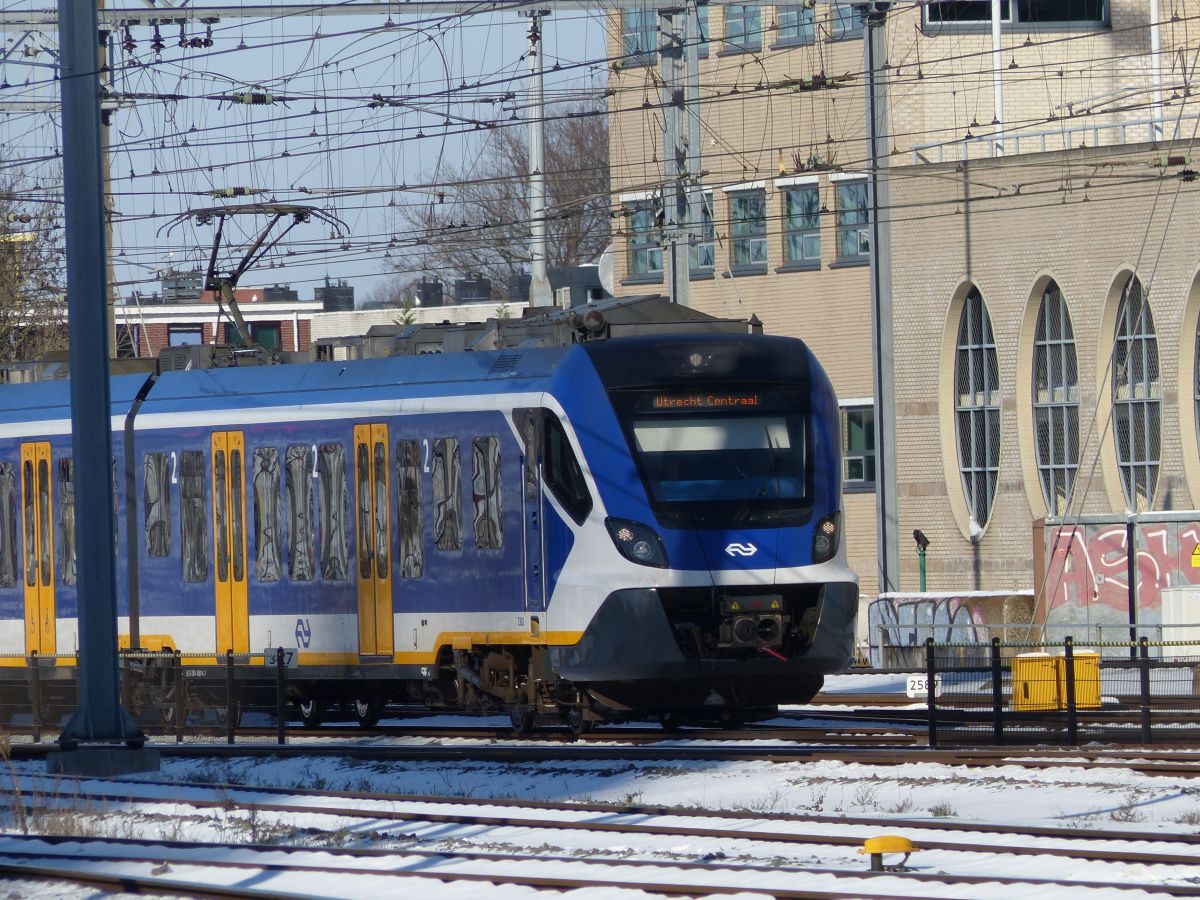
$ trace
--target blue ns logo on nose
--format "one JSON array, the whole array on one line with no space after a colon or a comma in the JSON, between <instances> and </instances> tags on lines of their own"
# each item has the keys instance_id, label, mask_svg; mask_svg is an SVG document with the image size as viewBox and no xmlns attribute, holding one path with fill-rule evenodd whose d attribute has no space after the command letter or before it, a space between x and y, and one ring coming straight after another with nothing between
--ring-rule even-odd
<instances>
[{"instance_id":1,"label":"blue ns logo on nose","mask_svg":"<svg viewBox=\"0 0 1200 900\"><path fill-rule=\"evenodd\" d=\"M298 644L305 648L309 648L312 634L310 624L308 618L299 618L296 623L295 634Z\"/></svg>"},{"instance_id":2,"label":"blue ns logo on nose","mask_svg":"<svg viewBox=\"0 0 1200 900\"><path fill-rule=\"evenodd\" d=\"M731 556L752 557L757 553L758 549L755 544L732 542L724 548L726 553Z\"/></svg>"}]
</instances>

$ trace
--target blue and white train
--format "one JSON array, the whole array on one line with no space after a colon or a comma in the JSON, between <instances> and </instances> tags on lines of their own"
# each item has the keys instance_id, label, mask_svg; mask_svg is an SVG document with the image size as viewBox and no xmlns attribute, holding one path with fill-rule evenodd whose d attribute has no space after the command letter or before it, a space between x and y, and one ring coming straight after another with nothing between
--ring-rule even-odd
<instances>
[{"instance_id":1,"label":"blue and white train","mask_svg":"<svg viewBox=\"0 0 1200 900\"><path fill-rule=\"evenodd\" d=\"M816 359L801 341L758 335L705 334L621 338L569 346L115 377L112 387L121 644L179 651L187 664L215 663L229 652L251 660L279 646L294 651L289 683L306 721L316 722L325 704L353 701L361 722L373 722L385 702L404 701L451 709L505 709L521 731L538 721L565 721L578 732L597 722L658 715L666 719L742 720L786 703L806 701L851 661L858 587L846 564L840 509L840 423L834 391ZM73 476L67 385L44 383L0 388L0 655L0 664L23 665L32 653L71 666L77 643Z\"/></svg>"}]
</instances>

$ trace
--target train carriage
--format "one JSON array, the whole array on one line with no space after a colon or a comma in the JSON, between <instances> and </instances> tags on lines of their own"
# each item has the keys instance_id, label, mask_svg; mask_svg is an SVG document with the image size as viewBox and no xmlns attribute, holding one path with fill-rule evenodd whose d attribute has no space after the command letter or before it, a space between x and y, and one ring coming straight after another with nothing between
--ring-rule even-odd
<instances>
[{"instance_id":1,"label":"train carriage","mask_svg":"<svg viewBox=\"0 0 1200 900\"><path fill-rule=\"evenodd\" d=\"M617 339L580 345L267 367L212 369L113 379L113 415L122 645L174 650L199 666L232 653L253 659L269 648L286 647L296 666L288 682L310 724L327 703L353 700L364 723L393 699L447 708L506 709L522 731L539 719L565 719L578 731L595 722L647 715L740 718L815 694L824 675L849 664L858 591L841 543L839 417L830 384L803 342L758 335L679 335ZM75 643L70 444L66 385L5 387L0 404L0 650L22 664L29 653L56 654L69 666Z\"/></svg>"}]
</instances>

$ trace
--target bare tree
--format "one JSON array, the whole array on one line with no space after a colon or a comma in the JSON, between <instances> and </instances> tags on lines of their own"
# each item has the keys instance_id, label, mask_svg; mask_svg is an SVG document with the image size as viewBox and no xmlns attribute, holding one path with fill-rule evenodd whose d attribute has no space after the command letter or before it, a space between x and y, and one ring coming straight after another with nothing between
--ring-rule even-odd
<instances>
[{"instance_id":1,"label":"bare tree","mask_svg":"<svg viewBox=\"0 0 1200 900\"><path fill-rule=\"evenodd\" d=\"M18 171L4 164L6 160L0 157L0 362L38 360L48 353L67 349L68 333L66 318L64 264L59 199L37 189Z\"/></svg>"},{"instance_id":2,"label":"bare tree","mask_svg":"<svg viewBox=\"0 0 1200 900\"><path fill-rule=\"evenodd\" d=\"M477 273L491 278L493 298L507 301L509 277L524 273L529 239L530 214L527 199L529 162L527 129L523 126L493 129L478 161L429 179L445 186L425 203L404 207L400 215L402 230L415 245L398 266L406 270L426 272L445 279ZM546 200L548 263L552 268L594 262L610 241L608 147L608 124L603 103L588 102L547 106L546 139Z\"/></svg>"}]
</instances>

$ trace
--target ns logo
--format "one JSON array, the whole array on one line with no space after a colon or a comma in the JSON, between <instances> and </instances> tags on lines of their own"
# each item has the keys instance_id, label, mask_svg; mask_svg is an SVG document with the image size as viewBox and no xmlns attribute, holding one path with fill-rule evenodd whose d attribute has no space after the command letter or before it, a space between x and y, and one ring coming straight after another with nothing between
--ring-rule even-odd
<instances>
[{"instance_id":1,"label":"ns logo","mask_svg":"<svg viewBox=\"0 0 1200 900\"><path fill-rule=\"evenodd\" d=\"M752 557L757 553L758 549L753 543L742 543L734 542L727 545L724 549L727 555L734 557L738 556L747 558Z\"/></svg>"}]
</instances>

